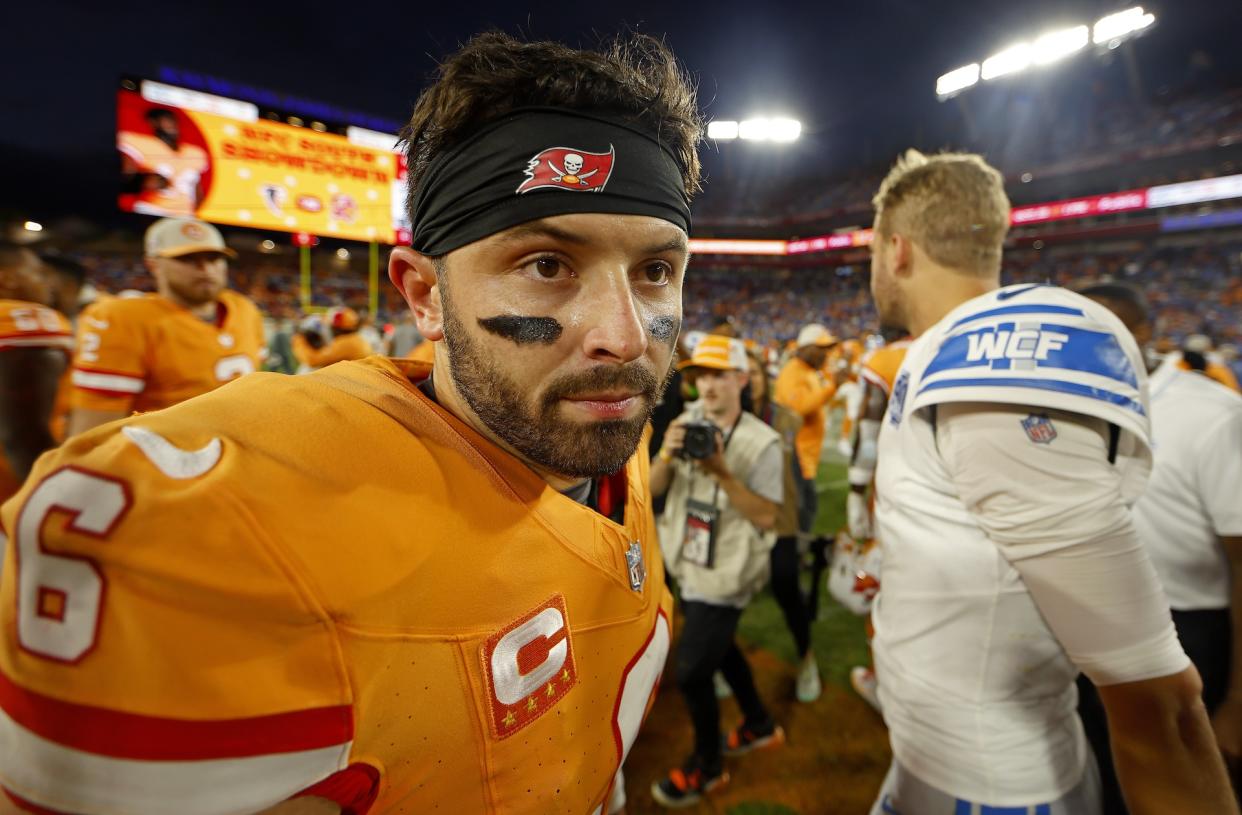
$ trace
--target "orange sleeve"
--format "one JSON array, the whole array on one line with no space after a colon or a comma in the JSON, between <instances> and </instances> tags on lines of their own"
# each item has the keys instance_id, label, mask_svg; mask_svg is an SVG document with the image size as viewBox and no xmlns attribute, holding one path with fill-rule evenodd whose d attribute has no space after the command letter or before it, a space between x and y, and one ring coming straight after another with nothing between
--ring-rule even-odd
<instances>
[{"instance_id":1,"label":"orange sleeve","mask_svg":"<svg viewBox=\"0 0 1242 815\"><path fill-rule=\"evenodd\" d=\"M280 519L254 519L237 496L241 450L190 432L181 438L160 436L137 420L84 433L41 459L22 491L0 509L0 519L11 536L0 581L0 724L7 746L0 767L0 784L14 795L42 809L78 813L175 811L178 802L193 801L204 814L259 811L329 777L347 765L353 724L351 692L330 621L267 532Z\"/></svg>"},{"instance_id":2,"label":"orange sleeve","mask_svg":"<svg viewBox=\"0 0 1242 815\"><path fill-rule=\"evenodd\" d=\"M814 384L812 376L803 376L797 370L787 367L778 378L773 399L803 417L813 415L831 400L836 391L836 387L830 380L818 387Z\"/></svg>"},{"instance_id":3,"label":"orange sleeve","mask_svg":"<svg viewBox=\"0 0 1242 815\"><path fill-rule=\"evenodd\" d=\"M80 317L76 352L71 373L72 390L69 404L73 409L131 412L136 396L146 389L148 347L145 333L135 312L136 301L110 300L89 306Z\"/></svg>"}]
</instances>

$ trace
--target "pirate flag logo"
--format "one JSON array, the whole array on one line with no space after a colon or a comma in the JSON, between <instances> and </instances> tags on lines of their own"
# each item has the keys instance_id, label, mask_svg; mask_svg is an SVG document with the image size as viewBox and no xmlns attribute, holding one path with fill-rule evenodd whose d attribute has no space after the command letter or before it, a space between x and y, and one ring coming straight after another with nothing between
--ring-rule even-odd
<instances>
[{"instance_id":1,"label":"pirate flag logo","mask_svg":"<svg viewBox=\"0 0 1242 815\"><path fill-rule=\"evenodd\" d=\"M597 192L603 190L609 179L616 154L611 144L607 153L596 153L572 148L558 147L545 149L533 157L524 171L527 177L517 188L516 193L521 194L532 190L544 188Z\"/></svg>"}]
</instances>

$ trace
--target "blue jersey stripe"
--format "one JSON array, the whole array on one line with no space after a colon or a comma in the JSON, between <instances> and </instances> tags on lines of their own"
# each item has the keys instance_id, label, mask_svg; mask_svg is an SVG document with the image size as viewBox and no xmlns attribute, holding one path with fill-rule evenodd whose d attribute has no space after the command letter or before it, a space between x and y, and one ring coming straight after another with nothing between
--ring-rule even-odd
<instances>
[{"instance_id":1,"label":"blue jersey stripe","mask_svg":"<svg viewBox=\"0 0 1242 815\"><path fill-rule=\"evenodd\" d=\"M997 308L977 313L961 319L956 322L950 327L950 331L964 324L991 317L1018 314L1037 314L1060 315L1085 316L1084 312L1080 309L1065 306L1030 304L1018 304Z\"/></svg>"},{"instance_id":2,"label":"blue jersey stripe","mask_svg":"<svg viewBox=\"0 0 1242 815\"><path fill-rule=\"evenodd\" d=\"M1027 357L1022 357L1037 369L1068 370L1092 374L1119 381L1137 389L1138 381L1134 367L1114 334L1043 322L1038 333L1048 333L1061 335L1055 345L1047 347L1037 359L1029 348ZM976 359L970 359L972 340L993 339L1001 332L1012 334L1017 326L1013 322L985 326L949 337L943 343L936 356L924 371L924 379L948 370L973 369L1012 370L1014 361L1003 352L986 354L976 351Z\"/></svg>"},{"instance_id":3,"label":"blue jersey stripe","mask_svg":"<svg viewBox=\"0 0 1242 815\"><path fill-rule=\"evenodd\" d=\"M1009 387L1051 391L1086 397L1114 404L1130 410L1142 416L1146 416L1146 412L1141 403L1126 396L1114 392L1077 383L1054 380L1030 379L1001 377L999 378L975 378L942 380L926 384L920 388L916 399L925 392L949 388L986 388ZM981 396L976 400L982 402L994 401Z\"/></svg>"}]
</instances>

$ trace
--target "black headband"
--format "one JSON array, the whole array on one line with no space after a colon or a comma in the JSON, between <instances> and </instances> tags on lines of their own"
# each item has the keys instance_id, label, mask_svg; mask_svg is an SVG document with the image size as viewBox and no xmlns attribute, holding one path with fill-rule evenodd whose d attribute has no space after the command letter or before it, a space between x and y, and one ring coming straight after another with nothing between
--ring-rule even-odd
<instances>
[{"instance_id":1,"label":"black headband","mask_svg":"<svg viewBox=\"0 0 1242 815\"><path fill-rule=\"evenodd\" d=\"M435 257L519 224L550 216L577 213L642 214L666 220L690 233L690 209L678 162L665 146L650 135L621 122L558 108L523 108L506 115L430 163L414 200L412 248Z\"/></svg>"}]
</instances>

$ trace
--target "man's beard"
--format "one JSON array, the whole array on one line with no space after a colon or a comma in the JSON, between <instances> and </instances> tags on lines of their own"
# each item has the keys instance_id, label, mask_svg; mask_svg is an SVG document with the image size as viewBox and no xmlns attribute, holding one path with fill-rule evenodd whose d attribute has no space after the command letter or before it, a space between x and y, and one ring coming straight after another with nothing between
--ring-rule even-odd
<instances>
[{"instance_id":1,"label":"man's beard","mask_svg":"<svg viewBox=\"0 0 1242 815\"><path fill-rule=\"evenodd\" d=\"M172 293L184 303L191 307L198 306L217 300L224 286L213 284L209 292L204 295L204 290L198 283L184 284L169 279L167 284Z\"/></svg>"},{"instance_id":2,"label":"man's beard","mask_svg":"<svg viewBox=\"0 0 1242 815\"><path fill-rule=\"evenodd\" d=\"M668 375L661 381L652 371L638 363L616 366L601 365L579 373L560 376L549 383L533 408L527 395L481 350L451 309L442 285L441 292L444 320L444 339L448 352L453 382L471 409L492 432L527 460L554 473L564 476L590 478L612 474L620 470L635 452L644 429L669 380ZM646 406L640 415L629 419L598 421L571 421L559 416L561 398L618 389L637 392Z\"/></svg>"}]
</instances>

